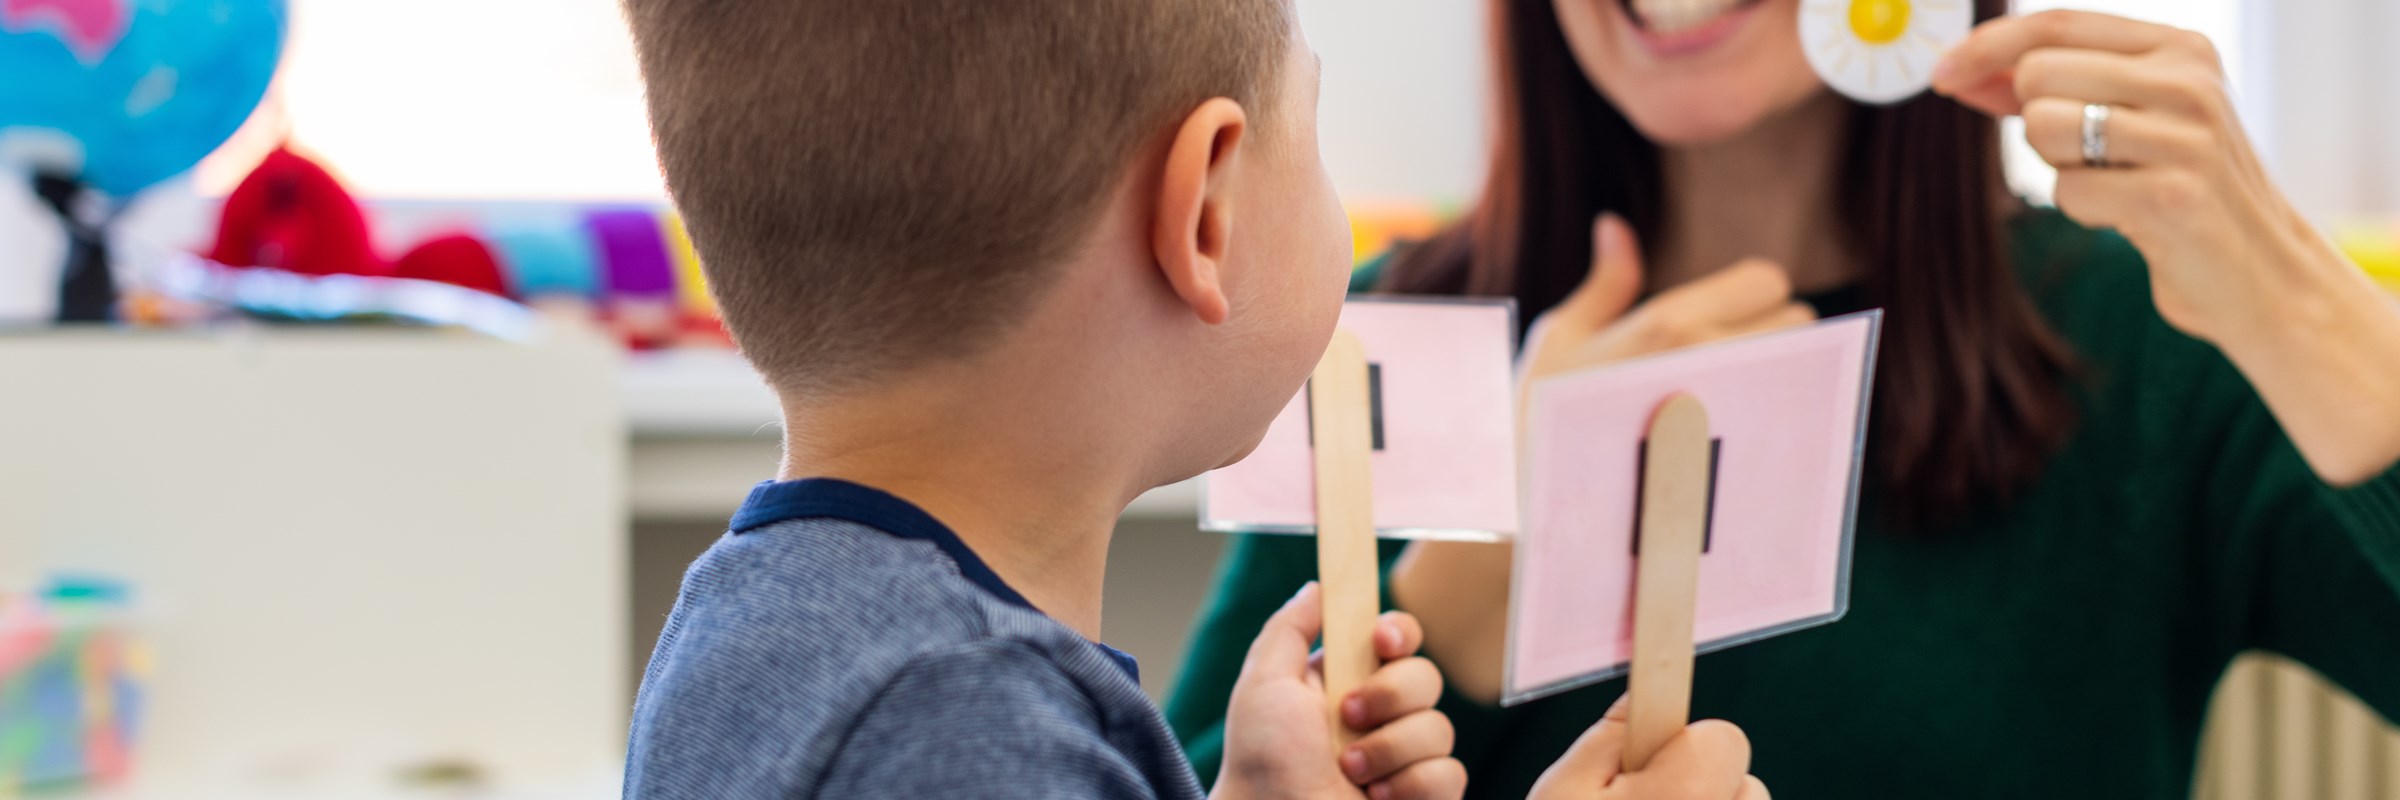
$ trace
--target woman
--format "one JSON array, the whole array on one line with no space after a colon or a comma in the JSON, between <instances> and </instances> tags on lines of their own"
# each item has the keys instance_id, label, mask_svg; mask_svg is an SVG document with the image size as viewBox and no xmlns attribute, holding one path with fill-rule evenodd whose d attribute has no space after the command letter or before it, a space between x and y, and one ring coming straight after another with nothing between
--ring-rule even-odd
<instances>
[{"instance_id":1,"label":"woman","mask_svg":"<svg viewBox=\"0 0 2400 800\"><path fill-rule=\"evenodd\" d=\"M2199 35L2107 16L2059 12L1986 22L1942 62L1933 94L1881 109L1833 96L1806 66L1795 29L1798 0L1726 1L1698 28L1670 35L1647 29L1623 0L1495 0L1502 120L1486 192L1464 223L1361 272L1361 289L1513 297L1538 321L1524 360L1534 377L1875 306L1888 311L1847 619L1700 659L1693 710L1736 720L1756 744L1754 771L1781 797L2187 797L2206 700L2231 657L2252 648L2302 660L2391 717L2400 715L2400 356L2400 311L2315 234L2267 181L2230 110L2217 57ZM1445 699L1476 796L1516 797L1623 689L1617 681L1505 710L1496 708L1509 566L1506 546L1429 543L1387 550L1389 601L1418 615L1455 695ZM1242 641L1315 570L1308 541L1244 536L1233 544L1169 712L1207 776ZM2023 115L2031 144L2060 170L2056 210L2027 207L2003 188L1996 116ZM2107 114L2090 145L2082 136L2086 114ZM2004 2L1978 0L1978 20L1994 20Z\"/></svg>"}]
</instances>

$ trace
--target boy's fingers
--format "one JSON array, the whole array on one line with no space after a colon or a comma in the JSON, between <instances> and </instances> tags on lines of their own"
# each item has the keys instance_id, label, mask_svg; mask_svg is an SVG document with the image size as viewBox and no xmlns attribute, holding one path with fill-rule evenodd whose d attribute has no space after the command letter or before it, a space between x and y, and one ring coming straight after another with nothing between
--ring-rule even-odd
<instances>
[{"instance_id":1,"label":"boy's fingers","mask_svg":"<svg viewBox=\"0 0 2400 800\"><path fill-rule=\"evenodd\" d=\"M1543 796L1584 797L1613 781L1620 773L1629 709L1628 699L1621 695L1599 722L1587 729L1542 776L1538 786L1544 790L1557 790L1558 794L1536 791Z\"/></svg>"},{"instance_id":2,"label":"boy's fingers","mask_svg":"<svg viewBox=\"0 0 2400 800\"><path fill-rule=\"evenodd\" d=\"M1351 782L1363 785L1390 777L1416 763L1448 756L1454 744L1455 732L1449 719L1438 712L1426 710L1404 716L1380 727L1362 737L1345 749L1340 758L1341 771Z\"/></svg>"},{"instance_id":3,"label":"boy's fingers","mask_svg":"<svg viewBox=\"0 0 2400 800\"><path fill-rule=\"evenodd\" d=\"M1368 791L1371 800L1456 800L1463 797L1468 777L1463 764L1454 758L1445 757L1413 764L1387 779L1370 785Z\"/></svg>"},{"instance_id":4,"label":"boy's fingers","mask_svg":"<svg viewBox=\"0 0 2400 800\"><path fill-rule=\"evenodd\" d=\"M1391 611L1381 615L1374 638L1378 659L1382 661L1393 661L1414 655L1423 644L1423 627L1413 615L1399 611Z\"/></svg>"},{"instance_id":5,"label":"boy's fingers","mask_svg":"<svg viewBox=\"0 0 2400 800\"><path fill-rule=\"evenodd\" d=\"M1743 787L1735 800L1772 800L1767 788L1761 780L1754 776L1746 776Z\"/></svg>"},{"instance_id":6,"label":"boy's fingers","mask_svg":"<svg viewBox=\"0 0 2400 800\"><path fill-rule=\"evenodd\" d=\"M1308 668L1312 644L1318 637L1322 628L1321 595L1317 583L1311 581L1267 620L1253 644L1245 663L1245 669L1257 668L1270 670L1302 677Z\"/></svg>"},{"instance_id":7,"label":"boy's fingers","mask_svg":"<svg viewBox=\"0 0 2400 800\"><path fill-rule=\"evenodd\" d=\"M1438 668L1430 661L1421 657L1413 657L1386 664L1375 672L1342 703L1344 723L1354 730L1369 731L1385 723L1412 713L1432 708L1440 696L1442 681Z\"/></svg>"},{"instance_id":8,"label":"boy's fingers","mask_svg":"<svg viewBox=\"0 0 2400 800\"><path fill-rule=\"evenodd\" d=\"M1672 737L1641 772L1627 775L1627 779L1639 779L1646 791L1662 791L1661 797L1733 798L1746 788L1751 750L1745 734L1736 726L1721 720L1704 720L1690 725Z\"/></svg>"}]
</instances>

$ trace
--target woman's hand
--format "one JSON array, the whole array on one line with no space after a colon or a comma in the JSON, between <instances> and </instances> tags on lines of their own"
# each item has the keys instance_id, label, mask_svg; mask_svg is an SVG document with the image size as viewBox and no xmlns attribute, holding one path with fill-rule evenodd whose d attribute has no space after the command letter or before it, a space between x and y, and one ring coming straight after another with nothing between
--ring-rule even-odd
<instances>
[{"instance_id":1,"label":"woman's hand","mask_svg":"<svg viewBox=\"0 0 2400 800\"><path fill-rule=\"evenodd\" d=\"M1811 307L1794 301L1789 277L1782 268L1762 260L1744 260L1696 281L1663 292L1636 307L1647 280L1638 242L1628 223L1613 215L1602 215L1594 225L1594 259L1585 280L1572 295L1539 318L1532 327L1520 373L1522 382L1717 340L1808 324L1818 317Z\"/></svg>"},{"instance_id":2,"label":"woman's hand","mask_svg":"<svg viewBox=\"0 0 2400 800\"><path fill-rule=\"evenodd\" d=\"M2242 369L2321 476L2336 483L2363 481L2400 459L2400 378L2389 365L2400 362L2400 313L2293 208L2268 179L2234 112L2216 50L2206 37L2189 31L2094 13L2055 11L1987 22L1948 54L1935 71L1934 90L1994 116L2022 115L2029 143L2060 172L2055 197L2060 211L2088 226L2115 228L2148 260L2156 308L2169 325L2222 349ZM2087 105L2105 106L2105 163L2086 163L2083 138Z\"/></svg>"},{"instance_id":3,"label":"woman's hand","mask_svg":"<svg viewBox=\"0 0 2400 800\"><path fill-rule=\"evenodd\" d=\"M1936 69L1935 90L1994 116L2023 115L2028 142L2059 171L2056 198L2060 210L2085 225L2118 229L2149 259L2159 311L2169 323L2198 338L2219 342L2274 323L2281 311L2271 303L2297 285L2321 281L2313 272L2346 270L2307 245L2321 240L2266 177L2234 113L2217 53L2205 35L2097 13L2056 11L1989 22L1954 49ZM2107 105L2105 165L2086 164L2082 137L2086 104Z\"/></svg>"}]
</instances>

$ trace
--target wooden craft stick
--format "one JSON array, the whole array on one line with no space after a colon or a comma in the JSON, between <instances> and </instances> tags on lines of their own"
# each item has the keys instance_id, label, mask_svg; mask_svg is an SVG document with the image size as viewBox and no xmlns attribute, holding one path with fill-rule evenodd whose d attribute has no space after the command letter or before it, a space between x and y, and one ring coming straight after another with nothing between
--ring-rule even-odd
<instances>
[{"instance_id":1,"label":"wooden craft stick","mask_svg":"<svg viewBox=\"0 0 2400 800\"><path fill-rule=\"evenodd\" d=\"M1372 515L1370 461L1372 442L1367 362L1360 341L1347 330L1337 330L1310 382L1310 410L1313 425L1318 560L1323 611L1322 658L1329 715L1337 755L1357 736L1344 725L1340 713L1341 700L1365 682L1378 666L1373 641L1379 606L1376 536Z\"/></svg>"},{"instance_id":2,"label":"wooden craft stick","mask_svg":"<svg viewBox=\"0 0 2400 800\"><path fill-rule=\"evenodd\" d=\"M1626 771L1639 771L1688 722L1695 651L1694 608L1709 494L1711 443L1707 411L1695 397L1681 393L1665 401L1649 428L1634 606L1634 638L1629 680L1629 731L1622 764Z\"/></svg>"}]
</instances>

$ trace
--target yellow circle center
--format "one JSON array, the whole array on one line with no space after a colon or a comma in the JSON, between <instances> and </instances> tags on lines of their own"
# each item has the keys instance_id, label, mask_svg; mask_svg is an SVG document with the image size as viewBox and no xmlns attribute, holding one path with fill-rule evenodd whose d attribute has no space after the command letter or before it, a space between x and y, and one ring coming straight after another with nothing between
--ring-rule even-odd
<instances>
[{"instance_id":1,"label":"yellow circle center","mask_svg":"<svg viewBox=\"0 0 2400 800\"><path fill-rule=\"evenodd\" d=\"M1870 44L1887 44L1897 40L1907 32L1911 14L1911 0L1852 0L1849 6L1849 25L1860 40Z\"/></svg>"}]
</instances>

